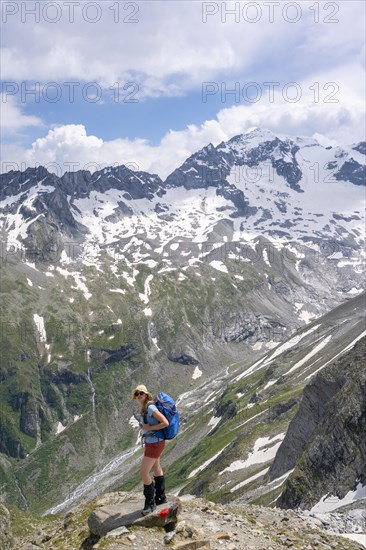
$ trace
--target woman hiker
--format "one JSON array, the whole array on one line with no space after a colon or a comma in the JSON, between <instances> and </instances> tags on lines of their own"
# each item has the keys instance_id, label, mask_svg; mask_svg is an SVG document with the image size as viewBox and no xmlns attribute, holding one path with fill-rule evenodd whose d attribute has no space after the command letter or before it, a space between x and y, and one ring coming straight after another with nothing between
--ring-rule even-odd
<instances>
[{"instance_id":1,"label":"woman hiker","mask_svg":"<svg viewBox=\"0 0 366 550\"><path fill-rule=\"evenodd\" d=\"M141 515L146 515L154 510L157 505L167 502L165 494L165 483L164 474L160 462L160 458L165 446L165 439L160 439L155 435L154 430L159 430L168 426L169 422L165 416L159 412L154 402L152 394L148 391L145 385L138 385L132 393L132 398L138 401L140 406L140 426L142 429L142 435L145 445L144 456L140 468L140 473L144 486L145 505ZM155 486L150 476L151 468L154 473ZM144 421L144 414L145 415L146 423Z\"/></svg>"}]
</instances>

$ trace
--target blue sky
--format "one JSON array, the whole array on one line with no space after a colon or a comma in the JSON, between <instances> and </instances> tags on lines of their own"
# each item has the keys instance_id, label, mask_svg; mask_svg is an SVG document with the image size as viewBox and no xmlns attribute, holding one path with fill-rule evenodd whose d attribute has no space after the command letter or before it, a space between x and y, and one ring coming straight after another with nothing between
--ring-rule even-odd
<instances>
[{"instance_id":1,"label":"blue sky","mask_svg":"<svg viewBox=\"0 0 366 550\"><path fill-rule=\"evenodd\" d=\"M214 117L222 106L221 95L220 91L208 97L206 102L202 102L202 91L190 92L181 97L145 98L140 99L135 103L121 101L117 103L112 92L108 90L103 90L103 97L106 102L95 101L91 88L89 96L93 101L87 101L79 94L75 94L75 102L68 102L68 88L65 88L65 99L52 103L45 101L40 93L40 103L34 101L34 97L29 97L23 111L29 115L39 117L47 127L60 123L67 124L85 124L88 129L88 133L95 134L106 140L111 140L123 137L134 139L142 137L148 140L153 145L158 145L161 139L170 129L178 131L190 123L201 124L206 120ZM39 133L39 129L29 129L24 136L24 145L29 146ZM227 94L225 105L230 106L235 104L235 96ZM127 98L127 94L132 94L135 89L131 86L125 91L121 90L121 97ZM35 82L27 82L27 89L34 89ZM139 91L136 91L135 99L139 97ZM49 86L49 94L54 91Z\"/></svg>"},{"instance_id":2,"label":"blue sky","mask_svg":"<svg viewBox=\"0 0 366 550\"><path fill-rule=\"evenodd\" d=\"M82 166L91 161L104 165L134 162L141 169L155 172L163 177L192 153L211 142L215 145L254 126L262 126L280 134L301 135L323 135L333 143L347 144L364 139L365 2L355 0L341 0L337 2L218 2L182 1L116 2L111 0L74 2L73 22L69 9L62 0L55 2L2 2L2 42L1 51L2 73L2 172L13 163L27 165L57 163L64 172L66 163L75 162ZM62 97L56 102L35 99L20 92L36 84L53 99L56 88ZM239 97L225 93L225 86L229 90L236 86ZM115 101L111 88L118 88L121 102ZM210 94L203 100L204 83L209 83ZM69 101L70 86L74 86L76 101ZM96 102L87 101L93 97L96 88L101 96ZM277 83L270 96L268 82ZM137 102L126 102L128 91ZM225 10L236 10L234 14L225 14Z\"/></svg>"}]
</instances>

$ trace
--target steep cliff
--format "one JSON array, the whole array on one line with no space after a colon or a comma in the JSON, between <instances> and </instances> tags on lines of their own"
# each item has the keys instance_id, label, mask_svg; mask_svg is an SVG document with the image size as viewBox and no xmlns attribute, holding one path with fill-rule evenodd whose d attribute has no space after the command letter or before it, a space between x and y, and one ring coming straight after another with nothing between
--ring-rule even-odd
<instances>
[{"instance_id":1,"label":"steep cliff","mask_svg":"<svg viewBox=\"0 0 366 550\"><path fill-rule=\"evenodd\" d=\"M284 490L277 501L278 506L286 508L307 508L312 506L327 494L341 499L351 490L356 488L359 484L366 485L366 366L365 361L366 341L364 337L346 354L323 369L305 389L300 407L290 426L269 473L270 479L275 479L294 467L294 471L287 480Z\"/></svg>"}]
</instances>

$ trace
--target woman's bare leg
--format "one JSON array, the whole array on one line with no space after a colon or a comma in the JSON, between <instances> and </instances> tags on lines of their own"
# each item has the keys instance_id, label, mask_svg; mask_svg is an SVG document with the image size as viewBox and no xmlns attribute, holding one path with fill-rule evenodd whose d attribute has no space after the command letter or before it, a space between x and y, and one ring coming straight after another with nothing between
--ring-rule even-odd
<instances>
[{"instance_id":1,"label":"woman's bare leg","mask_svg":"<svg viewBox=\"0 0 366 550\"><path fill-rule=\"evenodd\" d=\"M154 466L154 474L155 472L155 464L157 460L157 459L144 456L140 467L140 475L144 485L149 485L153 482L150 476L150 471Z\"/></svg>"},{"instance_id":2,"label":"woman's bare leg","mask_svg":"<svg viewBox=\"0 0 366 550\"><path fill-rule=\"evenodd\" d=\"M156 477L164 475L163 472L160 462L160 458L157 458L153 466L153 468L154 476Z\"/></svg>"}]
</instances>

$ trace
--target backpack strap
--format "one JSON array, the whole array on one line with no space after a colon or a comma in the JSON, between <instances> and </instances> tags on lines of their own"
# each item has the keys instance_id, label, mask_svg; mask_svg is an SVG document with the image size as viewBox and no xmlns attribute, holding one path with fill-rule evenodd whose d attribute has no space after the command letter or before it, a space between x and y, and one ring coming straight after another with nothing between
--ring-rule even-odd
<instances>
[{"instance_id":1,"label":"backpack strap","mask_svg":"<svg viewBox=\"0 0 366 550\"><path fill-rule=\"evenodd\" d=\"M151 405L155 405L154 404L153 402L150 402L147 407L147 409L144 415L143 414L143 418L145 425L147 422L147 416L148 410Z\"/></svg>"},{"instance_id":2,"label":"backpack strap","mask_svg":"<svg viewBox=\"0 0 366 550\"><path fill-rule=\"evenodd\" d=\"M158 440L156 441L160 441L160 439L156 434L154 430L152 430L148 432L150 433L145 434L142 436L142 440L148 436L150 437L154 437ZM155 405L156 406L154 402L153 401L148 404L147 409L144 415L143 416L143 420L146 425L147 422L147 416L148 410L151 405Z\"/></svg>"}]
</instances>

